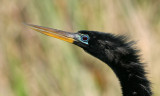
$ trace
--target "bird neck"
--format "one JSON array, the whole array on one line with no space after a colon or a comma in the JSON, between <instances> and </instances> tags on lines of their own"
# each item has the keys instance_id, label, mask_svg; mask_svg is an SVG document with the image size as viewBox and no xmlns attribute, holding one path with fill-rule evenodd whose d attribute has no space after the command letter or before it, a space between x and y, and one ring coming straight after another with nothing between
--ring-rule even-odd
<instances>
[{"instance_id":1,"label":"bird neck","mask_svg":"<svg viewBox=\"0 0 160 96\"><path fill-rule=\"evenodd\" d=\"M113 70L118 78L119 78L120 83L122 87L123 96L151 96L150 82L148 80L145 75L146 74L144 70L143 63L140 63L139 58L138 60L139 56L135 54L131 54L131 53L127 55L122 55L117 58L116 55L113 61L111 62L106 62ZM126 59L123 59L124 58Z\"/></svg>"},{"instance_id":2,"label":"bird neck","mask_svg":"<svg viewBox=\"0 0 160 96\"><path fill-rule=\"evenodd\" d=\"M122 87L123 96L151 96L151 93L150 84L145 75L144 71L142 67L138 66L138 67L137 69L137 64L141 64L140 63L135 62L131 62L127 64L134 65L132 66L125 66L121 65L121 68L120 66L117 70L117 68L113 68L114 71L119 79L120 83Z\"/></svg>"},{"instance_id":3,"label":"bird neck","mask_svg":"<svg viewBox=\"0 0 160 96\"><path fill-rule=\"evenodd\" d=\"M144 70L143 64L144 66L144 64L140 62L139 57L137 54L137 51L131 48L125 49L127 47L124 47L122 52L118 50L119 51L112 50L102 49L101 52L99 51L94 52L90 51L86 51L89 53L106 63L110 66L115 73L119 80L122 88L123 96L151 96L152 94L150 87L150 83L146 76L146 72ZM101 53L99 56L99 52ZM123 51L126 50L126 52Z\"/></svg>"},{"instance_id":4,"label":"bird neck","mask_svg":"<svg viewBox=\"0 0 160 96\"><path fill-rule=\"evenodd\" d=\"M112 34L104 33L91 32L90 34L93 38L90 39L89 44L87 47L84 47L84 50L90 54L96 57L109 65L115 73L119 80L122 88L123 96L151 96L152 94L150 86L150 83L146 76L146 73L144 69L144 64L140 62L139 55L137 55L138 50L135 49L131 46L135 43L133 42L127 42L126 38L123 36L116 36Z\"/></svg>"}]
</instances>

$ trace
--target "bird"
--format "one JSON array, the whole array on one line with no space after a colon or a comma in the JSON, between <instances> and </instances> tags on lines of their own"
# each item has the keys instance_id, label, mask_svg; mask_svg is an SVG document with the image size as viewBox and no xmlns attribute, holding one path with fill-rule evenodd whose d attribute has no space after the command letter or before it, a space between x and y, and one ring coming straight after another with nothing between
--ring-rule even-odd
<instances>
[{"instance_id":1,"label":"bird","mask_svg":"<svg viewBox=\"0 0 160 96\"><path fill-rule=\"evenodd\" d=\"M132 46L136 43L133 41L128 41L125 35L115 35L110 33L102 32L95 31L81 30L75 33L60 30L31 24L25 24L28 26L32 29L39 32L52 37L71 43L80 47L86 52L102 61L108 65L113 71L118 79L119 80L123 96L150 96L152 95L151 84L146 75L147 73L144 68L144 63L142 63L140 59L140 55L138 54L139 50L138 50Z\"/></svg>"}]
</instances>

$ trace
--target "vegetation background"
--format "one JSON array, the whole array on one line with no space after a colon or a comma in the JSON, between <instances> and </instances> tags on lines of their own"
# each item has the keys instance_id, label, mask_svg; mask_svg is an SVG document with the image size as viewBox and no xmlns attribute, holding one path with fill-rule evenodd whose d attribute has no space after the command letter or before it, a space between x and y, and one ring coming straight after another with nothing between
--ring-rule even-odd
<instances>
[{"instance_id":1,"label":"vegetation background","mask_svg":"<svg viewBox=\"0 0 160 96\"><path fill-rule=\"evenodd\" d=\"M107 65L84 52L82 49L63 41L46 36L29 29L23 23L35 24L54 28L72 32L76 32L79 30L93 30L118 34L126 34L132 40L137 41L137 47L141 50L140 54L142 54L142 61L146 63L146 70L149 72L148 77L151 81L154 94L153 96L160 96L160 25L160 0L0 0L0 96L120 96L121 92L120 86L118 80L112 71Z\"/></svg>"}]
</instances>

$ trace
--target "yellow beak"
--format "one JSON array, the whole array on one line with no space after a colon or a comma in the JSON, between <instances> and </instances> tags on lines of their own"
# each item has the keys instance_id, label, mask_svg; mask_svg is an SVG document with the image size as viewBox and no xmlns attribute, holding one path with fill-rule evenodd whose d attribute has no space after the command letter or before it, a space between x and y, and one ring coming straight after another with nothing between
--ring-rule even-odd
<instances>
[{"instance_id":1,"label":"yellow beak","mask_svg":"<svg viewBox=\"0 0 160 96\"><path fill-rule=\"evenodd\" d=\"M27 25L30 27L32 28L30 29L32 29L39 32L52 37L63 40L64 41L71 43L73 43L75 39L74 40L74 35L76 34L69 32L67 32L55 29L44 27L36 25L28 24L24 24Z\"/></svg>"}]
</instances>

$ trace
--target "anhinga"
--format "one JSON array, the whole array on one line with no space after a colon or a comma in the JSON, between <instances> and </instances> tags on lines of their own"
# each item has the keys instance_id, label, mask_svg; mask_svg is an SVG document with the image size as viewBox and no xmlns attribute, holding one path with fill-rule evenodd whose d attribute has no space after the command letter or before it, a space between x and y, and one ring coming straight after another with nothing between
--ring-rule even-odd
<instances>
[{"instance_id":1,"label":"anhinga","mask_svg":"<svg viewBox=\"0 0 160 96\"><path fill-rule=\"evenodd\" d=\"M76 33L67 32L55 29L44 27L30 24L26 24L29 26L34 30L35 30L46 35L56 38L72 43L82 48L88 53L92 55L101 60L110 66L115 73L116 75L119 79L121 85L123 96L151 96L152 94L149 81L146 77L146 73L144 69L144 64L140 62L139 55L137 54L137 50L133 48L132 47L133 42L128 42L125 40L125 36L117 36L112 34L99 32L93 31L87 31L85 30L79 31Z\"/></svg>"}]
</instances>

